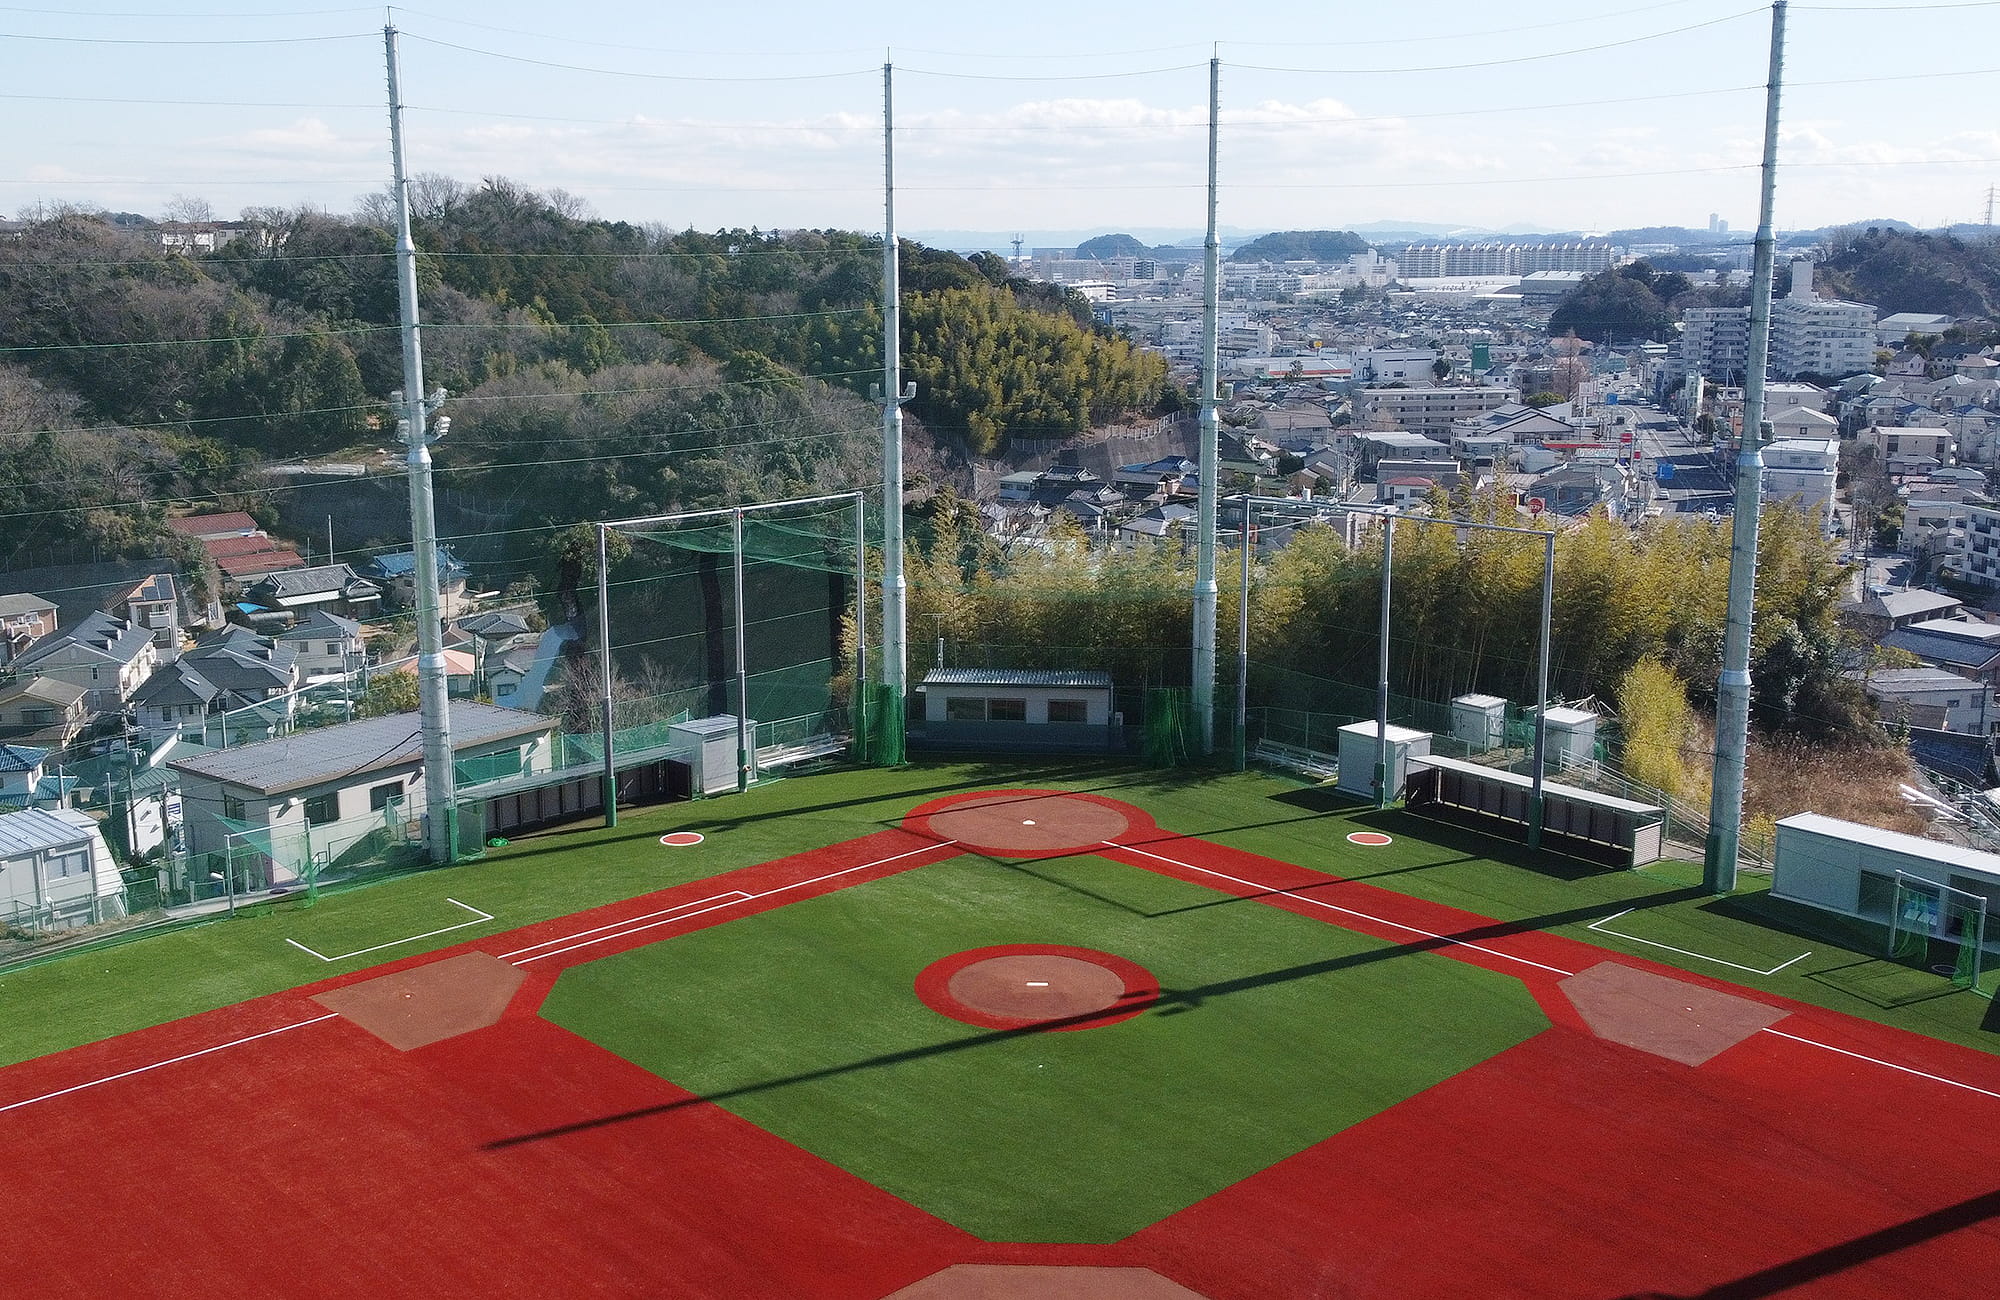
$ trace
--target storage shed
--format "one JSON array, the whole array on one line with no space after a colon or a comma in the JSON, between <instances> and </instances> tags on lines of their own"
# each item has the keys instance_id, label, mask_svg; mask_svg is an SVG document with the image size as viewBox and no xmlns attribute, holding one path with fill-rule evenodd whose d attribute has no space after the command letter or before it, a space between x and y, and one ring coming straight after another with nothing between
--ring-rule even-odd
<instances>
[{"instance_id":1,"label":"storage shed","mask_svg":"<svg viewBox=\"0 0 2000 1300\"><path fill-rule=\"evenodd\" d=\"M916 713L922 727L912 726L912 742L951 747L995 747L1102 751L1122 744L1122 719L1113 709L1113 679L1107 671L940 668L927 673L918 689L922 702Z\"/></svg>"},{"instance_id":2,"label":"storage shed","mask_svg":"<svg viewBox=\"0 0 2000 1300\"><path fill-rule=\"evenodd\" d=\"M1377 722L1364 721L1339 728L1339 759L1337 787L1341 792L1362 798L1375 799L1375 770L1382 739L1386 735L1389 790L1392 796L1403 788L1411 758L1429 755L1431 747L1431 733L1390 725L1379 735Z\"/></svg>"},{"instance_id":3,"label":"storage shed","mask_svg":"<svg viewBox=\"0 0 2000 1300\"><path fill-rule=\"evenodd\" d=\"M1771 891L1773 897L1888 925L1899 876L1983 898L1989 918L2000 912L2000 855L1975 850L1812 813L1801 813L1778 821ZM2000 942L2000 925L1988 924L1988 949ZM1941 910L1935 919L1941 928L1950 918ZM1931 937L1942 939L1959 937L1937 930Z\"/></svg>"}]
</instances>

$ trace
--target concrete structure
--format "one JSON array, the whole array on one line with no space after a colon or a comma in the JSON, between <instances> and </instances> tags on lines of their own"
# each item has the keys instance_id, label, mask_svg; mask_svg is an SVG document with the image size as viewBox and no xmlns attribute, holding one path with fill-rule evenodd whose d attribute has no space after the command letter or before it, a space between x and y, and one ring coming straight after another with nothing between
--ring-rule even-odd
<instances>
[{"instance_id":1,"label":"concrete structure","mask_svg":"<svg viewBox=\"0 0 2000 1300\"><path fill-rule=\"evenodd\" d=\"M1678 342L1678 364L1682 373L1698 373L1712 380L1727 383L1740 383L1747 365L1750 310L1746 307L1690 308L1683 314L1683 333Z\"/></svg>"},{"instance_id":2,"label":"concrete structure","mask_svg":"<svg viewBox=\"0 0 2000 1300\"><path fill-rule=\"evenodd\" d=\"M1401 431L1436 435L1441 439L1448 439L1456 421L1476 418L1509 402L1518 401L1520 393L1512 388L1484 385L1456 387L1423 387L1368 389L1356 395L1356 403L1364 413L1391 422Z\"/></svg>"},{"instance_id":3,"label":"concrete structure","mask_svg":"<svg viewBox=\"0 0 2000 1300\"><path fill-rule=\"evenodd\" d=\"M126 915L124 885L108 847L89 815L67 810L28 809L0 815L0 922L33 930L66 929Z\"/></svg>"},{"instance_id":4,"label":"concrete structure","mask_svg":"<svg viewBox=\"0 0 2000 1300\"><path fill-rule=\"evenodd\" d=\"M1770 366L1775 374L1786 379L1808 374L1836 378L1868 371L1874 363L1876 310L1872 305L1817 298L1812 283L1814 264L1808 259L1793 261L1791 292L1771 305Z\"/></svg>"},{"instance_id":5,"label":"concrete structure","mask_svg":"<svg viewBox=\"0 0 2000 1300\"><path fill-rule=\"evenodd\" d=\"M1953 566L1964 580L1990 587L2000 586L2000 507L1967 504L1964 509L1964 545L1962 550L1956 550L1952 558Z\"/></svg>"},{"instance_id":6,"label":"concrete structure","mask_svg":"<svg viewBox=\"0 0 2000 1300\"><path fill-rule=\"evenodd\" d=\"M187 848L193 854L221 852L229 846L224 817L282 837L309 839L314 857L332 860L370 834L387 826L392 814L414 821L424 805L425 773L420 715L414 712L367 719L168 762L179 775L187 808ZM452 705L452 731L456 761L482 759L518 762L523 771L549 769L557 719L479 703L461 702Z\"/></svg>"}]
</instances>

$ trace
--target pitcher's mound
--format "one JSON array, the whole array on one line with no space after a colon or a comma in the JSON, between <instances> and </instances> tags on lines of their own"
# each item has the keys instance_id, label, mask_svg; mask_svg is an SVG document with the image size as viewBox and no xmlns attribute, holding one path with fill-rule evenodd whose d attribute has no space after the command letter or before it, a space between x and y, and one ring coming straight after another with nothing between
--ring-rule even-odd
<instances>
[{"instance_id":1,"label":"pitcher's mound","mask_svg":"<svg viewBox=\"0 0 2000 1300\"><path fill-rule=\"evenodd\" d=\"M925 1004L942 1015L984 1028L1070 1030L1101 1027L1132 1017L1154 1003L1159 995L1158 983L1144 967L1120 957L1091 949L1054 945L1005 945L965 951L934 962L918 975L914 989Z\"/></svg>"},{"instance_id":2,"label":"pitcher's mound","mask_svg":"<svg viewBox=\"0 0 2000 1300\"><path fill-rule=\"evenodd\" d=\"M525 971L486 953L468 953L336 989L315 996L313 1000L348 1019L399 1050L410 1050L496 1023L527 976Z\"/></svg>"},{"instance_id":3,"label":"pitcher's mound","mask_svg":"<svg viewBox=\"0 0 2000 1300\"><path fill-rule=\"evenodd\" d=\"M954 801L950 806L923 816L931 834L952 840L969 849L1001 856L1046 856L1093 850L1127 832L1132 823L1120 809L1084 796L1057 792L1017 791L983 795Z\"/></svg>"},{"instance_id":4,"label":"pitcher's mound","mask_svg":"<svg viewBox=\"0 0 2000 1300\"><path fill-rule=\"evenodd\" d=\"M889 1295L883 1300L1206 1300L1199 1294L1143 1268L1062 1266L957 1264Z\"/></svg>"}]
</instances>

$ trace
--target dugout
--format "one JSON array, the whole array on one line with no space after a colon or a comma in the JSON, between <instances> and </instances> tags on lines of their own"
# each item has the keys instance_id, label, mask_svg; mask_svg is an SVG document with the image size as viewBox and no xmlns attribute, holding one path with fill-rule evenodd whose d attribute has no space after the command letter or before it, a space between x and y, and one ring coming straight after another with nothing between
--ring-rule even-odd
<instances>
[{"instance_id":1,"label":"dugout","mask_svg":"<svg viewBox=\"0 0 2000 1300\"><path fill-rule=\"evenodd\" d=\"M1913 886L1983 900L1983 912L1989 917L2000 911L2000 855L1881 829L1813 813L1799 813L1777 822L1771 893L1773 897L1887 926L1895 919L1899 880L1906 895ZM1922 919L1934 940L1959 941L1966 920L1956 907L1926 907ZM2000 939L1988 925L1985 946L1991 952ZM1899 920L1907 923L1911 915L1906 908Z\"/></svg>"},{"instance_id":2,"label":"dugout","mask_svg":"<svg viewBox=\"0 0 2000 1300\"><path fill-rule=\"evenodd\" d=\"M916 690L919 698L908 740L914 746L933 748L1103 752L1126 749L1127 736L1121 715L1113 710L1114 683L1110 672L1097 671L942 668L930 670Z\"/></svg>"},{"instance_id":3,"label":"dugout","mask_svg":"<svg viewBox=\"0 0 2000 1300\"><path fill-rule=\"evenodd\" d=\"M1666 809L1547 780L1542 784L1543 808L1542 845L1576 857L1616 867L1637 867L1661 858ZM1431 755L1412 760L1403 793L1409 812L1525 843L1532 813L1533 783L1530 777L1470 762Z\"/></svg>"}]
</instances>

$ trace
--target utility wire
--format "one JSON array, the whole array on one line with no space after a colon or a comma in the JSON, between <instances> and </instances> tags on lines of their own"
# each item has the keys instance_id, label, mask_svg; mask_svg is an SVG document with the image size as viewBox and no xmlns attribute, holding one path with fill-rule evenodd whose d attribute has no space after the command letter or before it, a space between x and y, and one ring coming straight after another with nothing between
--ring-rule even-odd
<instances>
[{"instance_id":1,"label":"utility wire","mask_svg":"<svg viewBox=\"0 0 2000 1300\"><path fill-rule=\"evenodd\" d=\"M1661 40L1767 13L1767 9L1760 7L1663 31L1583 47L1459 63L1408 67L1327 69L1245 64L1230 64L1224 66L1243 70L1314 75L1348 76L1353 75L1395 75L1453 71L1477 70L1564 58Z\"/></svg>"},{"instance_id":2,"label":"utility wire","mask_svg":"<svg viewBox=\"0 0 2000 1300\"><path fill-rule=\"evenodd\" d=\"M750 84L819 81L876 76L878 69L873 67L822 73L780 74L757 76L721 76L656 73L587 66L521 56L454 43L405 31L400 34L412 41L502 61L596 75L678 83L743 83Z\"/></svg>"}]
</instances>

